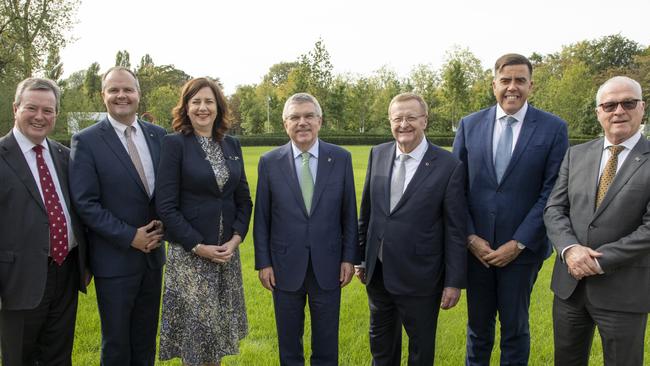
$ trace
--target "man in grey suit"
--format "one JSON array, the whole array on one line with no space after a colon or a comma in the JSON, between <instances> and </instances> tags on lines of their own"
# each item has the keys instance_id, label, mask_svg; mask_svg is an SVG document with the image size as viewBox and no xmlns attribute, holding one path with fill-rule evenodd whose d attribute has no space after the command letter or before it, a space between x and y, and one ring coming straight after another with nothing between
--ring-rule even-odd
<instances>
[{"instance_id":1,"label":"man in grey suit","mask_svg":"<svg viewBox=\"0 0 650 366\"><path fill-rule=\"evenodd\" d=\"M597 327L602 341L605 365L643 365L644 337L650 303L650 163L650 142L642 137L639 129L645 108L639 83L627 77L617 76L608 80L599 88L596 98L596 112L605 137L570 148L566 154L555 186L546 206L544 218L548 234L557 252L551 285L554 294L553 315L556 366L587 365L595 327Z\"/></svg>"},{"instance_id":2,"label":"man in grey suit","mask_svg":"<svg viewBox=\"0 0 650 366\"><path fill-rule=\"evenodd\" d=\"M54 129L59 108L60 94L58 86L49 79L28 78L18 85L13 106L15 124L13 129L0 140L0 296L2 303L0 314L0 333L3 365L71 365L78 291L84 291L90 277L86 275L86 245L83 228L72 207L68 186L68 173L69 149L47 137Z\"/></svg>"}]
</instances>

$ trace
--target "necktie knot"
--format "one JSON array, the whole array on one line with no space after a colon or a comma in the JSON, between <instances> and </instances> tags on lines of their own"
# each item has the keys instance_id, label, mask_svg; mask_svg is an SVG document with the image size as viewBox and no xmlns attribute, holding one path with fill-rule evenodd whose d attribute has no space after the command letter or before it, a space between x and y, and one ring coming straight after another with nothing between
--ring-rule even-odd
<instances>
[{"instance_id":1,"label":"necktie knot","mask_svg":"<svg viewBox=\"0 0 650 366\"><path fill-rule=\"evenodd\" d=\"M303 152L301 155L302 160L302 164L308 164L310 157L311 156L309 152Z\"/></svg>"},{"instance_id":2,"label":"necktie knot","mask_svg":"<svg viewBox=\"0 0 650 366\"><path fill-rule=\"evenodd\" d=\"M517 119L511 116L506 116L505 121L505 122L507 126L511 126L518 121L517 120Z\"/></svg>"},{"instance_id":3,"label":"necktie knot","mask_svg":"<svg viewBox=\"0 0 650 366\"><path fill-rule=\"evenodd\" d=\"M43 149L43 146L39 144L40 145L35 145L32 149L38 154L42 153Z\"/></svg>"},{"instance_id":4,"label":"necktie knot","mask_svg":"<svg viewBox=\"0 0 650 366\"><path fill-rule=\"evenodd\" d=\"M617 156L624 150L624 146L618 145L612 145L607 148L611 151L610 152L613 156Z\"/></svg>"},{"instance_id":5,"label":"necktie knot","mask_svg":"<svg viewBox=\"0 0 650 366\"><path fill-rule=\"evenodd\" d=\"M404 162L410 158L410 155L406 154L400 154L398 157L398 159L401 161L399 162Z\"/></svg>"},{"instance_id":6,"label":"necktie knot","mask_svg":"<svg viewBox=\"0 0 650 366\"><path fill-rule=\"evenodd\" d=\"M136 131L134 126L127 126L124 133L127 138L131 137L135 132Z\"/></svg>"}]
</instances>

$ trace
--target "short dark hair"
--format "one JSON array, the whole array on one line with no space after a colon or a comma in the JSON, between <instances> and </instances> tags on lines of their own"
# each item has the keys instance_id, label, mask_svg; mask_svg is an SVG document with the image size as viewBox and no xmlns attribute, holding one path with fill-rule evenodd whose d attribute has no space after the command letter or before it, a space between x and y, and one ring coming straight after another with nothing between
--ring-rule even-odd
<instances>
[{"instance_id":1,"label":"short dark hair","mask_svg":"<svg viewBox=\"0 0 650 366\"><path fill-rule=\"evenodd\" d=\"M179 132L185 135L195 132L188 114L188 106L190 99L205 87L209 87L214 94L217 107L217 116L212 127L211 135L214 141L221 141L231 126L230 118L230 111L225 97L218 84L213 80L207 77L202 77L198 78L194 78L185 83L182 89L181 95L177 104L173 109L173 118L172 127L174 131Z\"/></svg>"},{"instance_id":2,"label":"short dark hair","mask_svg":"<svg viewBox=\"0 0 650 366\"><path fill-rule=\"evenodd\" d=\"M53 81L49 79L45 78L39 78L31 77L26 79L25 79L18 84L16 91L14 102L16 106L20 106L24 92L33 90L50 91L54 93L56 104L56 112L58 113L60 106L60 100L61 94L60 89L57 84Z\"/></svg>"},{"instance_id":3,"label":"short dark hair","mask_svg":"<svg viewBox=\"0 0 650 366\"><path fill-rule=\"evenodd\" d=\"M130 69L123 66L114 66L110 68L102 75L101 84L101 91L103 92L107 83L105 81L107 77L111 72L122 71L129 73L135 80L136 90L137 88L138 93L141 93L140 88L139 81L135 73L131 70Z\"/></svg>"},{"instance_id":4,"label":"short dark hair","mask_svg":"<svg viewBox=\"0 0 650 366\"><path fill-rule=\"evenodd\" d=\"M502 56L497 59L495 63L494 70L495 77L505 66L518 65L527 65L531 79L533 72L533 68L532 64L529 59L522 55L514 53L510 53Z\"/></svg>"}]
</instances>

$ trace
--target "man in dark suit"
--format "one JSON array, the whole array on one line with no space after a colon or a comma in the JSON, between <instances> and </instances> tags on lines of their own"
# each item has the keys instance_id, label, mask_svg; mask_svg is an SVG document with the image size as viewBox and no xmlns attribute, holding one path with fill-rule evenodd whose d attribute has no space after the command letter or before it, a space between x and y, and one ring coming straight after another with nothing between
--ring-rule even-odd
<instances>
[{"instance_id":1,"label":"man in dark suit","mask_svg":"<svg viewBox=\"0 0 650 366\"><path fill-rule=\"evenodd\" d=\"M359 225L359 242L365 253L364 265L357 267L357 275L366 286L370 310L370 347L374 365L400 365L402 324L409 337L408 365L432 365L434 361L436 328L439 308L448 309L456 305L466 282L466 256L465 241L467 216L464 192L464 170L461 162L446 151L428 142L423 134L427 125L428 107L420 96L410 93L404 93L393 97L388 109L391 128L395 141L373 147L370 154L362 197Z\"/></svg>"},{"instance_id":2,"label":"man in dark suit","mask_svg":"<svg viewBox=\"0 0 650 366\"><path fill-rule=\"evenodd\" d=\"M322 111L317 99L306 93L297 93L286 101L283 112L284 128L292 141L264 155L259 160L254 227L255 265L263 286L273 293L281 365L304 365L302 341L303 335L305 301L309 301L312 331L312 346L311 365L338 365L338 337L341 288L348 284L353 274L353 265L358 263L356 198L350 153L340 147L318 140L318 134L322 121Z\"/></svg>"},{"instance_id":3,"label":"man in dark suit","mask_svg":"<svg viewBox=\"0 0 650 366\"><path fill-rule=\"evenodd\" d=\"M78 292L84 292L90 277L86 272L86 244L83 228L71 205L68 184L69 149L46 137L53 131L59 107L60 93L58 86L49 79L28 78L18 85L13 106L15 121L14 129L0 140L0 242L0 334L3 365L71 365Z\"/></svg>"},{"instance_id":4,"label":"man in dark suit","mask_svg":"<svg viewBox=\"0 0 650 366\"><path fill-rule=\"evenodd\" d=\"M461 119L452 152L465 163L469 211L467 246L469 250L467 300L468 308L467 365L489 365L494 341L495 316L498 312L501 325L501 365L527 365L530 351L529 313L530 295L539 270L551 251L543 225L543 209L555 181L562 158L568 146L567 124L556 116L530 106L526 101L532 86L532 65L528 59L518 54L506 54L495 62L493 88L498 105L474 113Z\"/></svg>"},{"instance_id":5,"label":"man in dark suit","mask_svg":"<svg viewBox=\"0 0 650 366\"><path fill-rule=\"evenodd\" d=\"M153 365L155 360L155 345L159 310L162 272L165 255L161 247L162 223L157 219L153 197L155 173L159 161L161 139L166 133L165 129L137 119L136 114L140 94L138 81L131 71L122 67L113 67L102 77L102 96L108 112L108 117L73 136L70 172L70 183L74 202L79 214L89 229L90 266L95 276L95 284L102 329L101 365Z\"/></svg>"},{"instance_id":6,"label":"man in dark suit","mask_svg":"<svg viewBox=\"0 0 650 366\"><path fill-rule=\"evenodd\" d=\"M554 293L553 314L555 353L555 366L588 365L594 329L597 325L601 339L605 365L630 366L643 365L645 331L650 304L650 160L650 142L641 135L640 128L645 108L639 83L627 77L618 76L608 80L599 88L596 98L596 113L605 137L570 148L563 161L558 178L547 204L544 217L548 234L557 252L551 284Z\"/></svg>"}]
</instances>

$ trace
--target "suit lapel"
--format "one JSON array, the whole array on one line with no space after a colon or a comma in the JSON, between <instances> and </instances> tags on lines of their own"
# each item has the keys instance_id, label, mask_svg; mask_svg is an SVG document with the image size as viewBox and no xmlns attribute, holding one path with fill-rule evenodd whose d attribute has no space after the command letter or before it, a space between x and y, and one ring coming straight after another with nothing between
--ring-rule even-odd
<instances>
[{"instance_id":1,"label":"suit lapel","mask_svg":"<svg viewBox=\"0 0 650 366\"><path fill-rule=\"evenodd\" d=\"M596 141L590 149L585 159L585 172L587 175L583 182L584 182L585 186L584 188L587 193L588 207L595 210L595 204L598 186L599 170L603 149L603 139L601 138Z\"/></svg>"},{"instance_id":2,"label":"suit lapel","mask_svg":"<svg viewBox=\"0 0 650 366\"><path fill-rule=\"evenodd\" d=\"M646 162L650 153L650 143L642 136L641 138L630 152L614 178L603 200L594 214L594 218L598 216L602 211L606 209L608 205L625 184L627 183L637 170L641 166Z\"/></svg>"},{"instance_id":3,"label":"suit lapel","mask_svg":"<svg viewBox=\"0 0 650 366\"><path fill-rule=\"evenodd\" d=\"M523 154L529 144L529 141L534 134L537 126L536 111L532 106L529 106L520 131L512 156L501 180L502 184L507 178L507 177Z\"/></svg>"},{"instance_id":4,"label":"suit lapel","mask_svg":"<svg viewBox=\"0 0 650 366\"><path fill-rule=\"evenodd\" d=\"M377 176L385 180L384 185L384 193L382 202L384 206L384 211L387 215L390 214L390 197L391 191L392 171L395 159L396 159L396 145L394 141L392 144L388 145L384 151L380 151L378 155L378 166L380 167L380 171L378 172Z\"/></svg>"},{"instance_id":5,"label":"suit lapel","mask_svg":"<svg viewBox=\"0 0 650 366\"><path fill-rule=\"evenodd\" d=\"M0 141L0 155L13 170L26 187L28 191L44 212L46 212L42 198L28 164L12 132L11 132Z\"/></svg>"},{"instance_id":6,"label":"suit lapel","mask_svg":"<svg viewBox=\"0 0 650 366\"><path fill-rule=\"evenodd\" d=\"M236 188L236 184L239 180L240 174L239 161L239 157L233 149L231 145L225 142L225 138L219 142L221 147L225 162L229 172L228 179L224 185L223 190L223 194L224 196L228 194L226 191L230 192ZM218 192L218 185L216 190L218 194L222 194Z\"/></svg>"},{"instance_id":7,"label":"suit lapel","mask_svg":"<svg viewBox=\"0 0 650 366\"><path fill-rule=\"evenodd\" d=\"M157 173L157 171L160 155L160 139L158 138L156 133L150 125L146 124L139 120L136 121L140 126L144 134L146 142L147 143L153 165L154 173Z\"/></svg>"},{"instance_id":8,"label":"suit lapel","mask_svg":"<svg viewBox=\"0 0 650 366\"><path fill-rule=\"evenodd\" d=\"M306 210L304 201L302 197L302 193L297 176L296 175L295 164L292 149L291 142L290 142L282 147L283 151L280 157L279 165L287 181L288 186L293 193L296 200L302 211L307 218L308 214Z\"/></svg>"},{"instance_id":9,"label":"suit lapel","mask_svg":"<svg viewBox=\"0 0 650 366\"><path fill-rule=\"evenodd\" d=\"M433 170L434 162L436 155L432 145L428 143L427 151L425 153L416 170L414 175L411 180L407 186L405 191L400 200L394 208L393 212L397 211L417 190L419 187L426 179Z\"/></svg>"},{"instance_id":10,"label":"suit lapel","mask_svg":"<svg viewBox=\"0 0 650 366\"><path fill-rule=\"evenodd\" d=\"M312 201L311 212L313 212L318 203L319 199L323 192L327 184L329 175L333 168L335 162L331 156L331 152L329 148L321 140L319 143L319 155L318 159L316 179Z\"/></svg>"},{"instance_id":11,"label":"suit lapel","mask_svg":"<svg viewBox=\"0 0 650 366\"><path fill-rule=\"evenodd\" d=\"M131 177L146 195L146 190L135 168L127 151L118 136L115 130L107 118L101 122L100 128L102 131L102 137L111 150L112 150L118 159L128 172ZM157 160L154 163L156 166Z\"/></svg>"},{"instance_id":12,"label":"suit lapel","mask_svg":"<svg viewBox=\"0 0 650 366\"><path fill-rule=\"evenodd\" d=\"M496 172L494 167L493 144L494 127L496 115L496 106L493 106L486 114L486 118L482 121L478 137L483 143L484 141L483 148L484 166L488 167L489 176L493 181L494 186L497 184Z\"/></svg>"}]
</instances>

